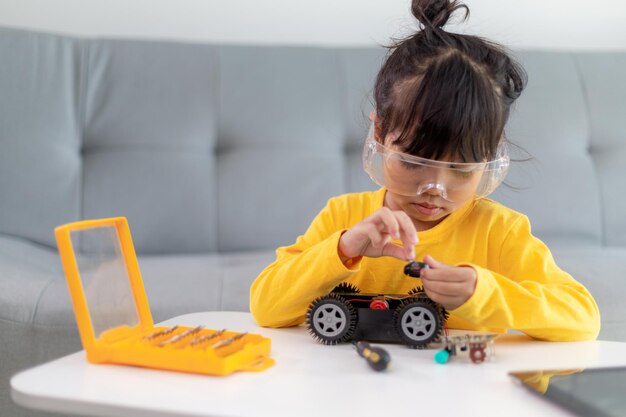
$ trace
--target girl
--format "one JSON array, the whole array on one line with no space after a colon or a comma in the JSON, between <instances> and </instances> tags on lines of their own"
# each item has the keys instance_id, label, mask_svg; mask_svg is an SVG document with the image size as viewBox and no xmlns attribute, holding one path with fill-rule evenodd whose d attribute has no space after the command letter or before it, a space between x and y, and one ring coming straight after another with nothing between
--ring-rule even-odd
<instances>
[{"instance_id":1,"label":"girl","mask_svg":"<svg viewBox=\"0 0 626 417\"><path fill-rule=\"evenodd\" d=\"M371 115L372 123L363 154L364 169L381 187L380 191L349 194L330 199L305 233L293 245L277 249L277 259L258 276L251 288L250 311L261 326L279 327L298 325L304 321L307 308L314 299L329 292L342 281L350 283L367 293L405 294L417 285L415 280L404 275L403 268L408 260L423 260L431 268L422 271L421 279L426 295L450 311L449 328L500 332L514 329L543 340L575 340L596 339L600 326L599 311L590 293L567 273L558 268L545 244L531 234L528 218L485 197L502 181L509 165L503 131L512 104L525 87L525 72L501 47L477 37L446 32L443 27L455 10L464 8L466 17L470 9L454 0L412 0L412 13L422 26L420 31L393 46L377 77L374 93L376 109Z\"/></svg>"}]
</instances>

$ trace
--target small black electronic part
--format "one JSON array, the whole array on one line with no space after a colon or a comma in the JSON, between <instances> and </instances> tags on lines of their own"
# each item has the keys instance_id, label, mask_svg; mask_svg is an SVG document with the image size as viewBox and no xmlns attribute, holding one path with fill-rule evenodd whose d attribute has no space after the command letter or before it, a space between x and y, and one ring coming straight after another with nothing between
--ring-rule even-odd
<instances>
[{"instance_id":1,"label":"small black electronic part","mask_svg":"<svg viewBox=\"0 0 626 417\"><path fill-rule=\"evenodd\" d=\"M418 278L421 276L421 271L424 269L428 269L430 268L428 264L421 262L416 261L412 261L405 266L404 271L405 275L407 275L411 277Z\"/></svg>"}]
</instances>

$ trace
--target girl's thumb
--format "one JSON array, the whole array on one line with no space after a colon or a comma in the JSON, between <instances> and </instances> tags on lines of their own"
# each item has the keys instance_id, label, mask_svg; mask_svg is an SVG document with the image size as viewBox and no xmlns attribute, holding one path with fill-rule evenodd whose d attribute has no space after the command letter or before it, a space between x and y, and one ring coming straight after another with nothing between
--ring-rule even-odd
<instances>
[{"instance_id":1,"label":"girl's thumb","mask_svg":"<svg viewBox=\"0 0 626 417\"><path fill-rule=\"evenodd\" d=\"M435 269L440 268L444 265L442 263L436 260L431 256L430 255L426 255L424 258L424 261L430 268Z\"/></svg>"}]
</instances>

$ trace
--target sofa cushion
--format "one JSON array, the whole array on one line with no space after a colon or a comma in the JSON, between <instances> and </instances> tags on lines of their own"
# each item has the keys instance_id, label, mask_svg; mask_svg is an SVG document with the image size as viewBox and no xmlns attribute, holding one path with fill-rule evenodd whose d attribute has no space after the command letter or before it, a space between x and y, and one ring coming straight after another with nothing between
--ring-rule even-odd
<instances>
[{"instance_id":1,"label":"sofa cushion","mask_svg":"<svg viewBox=\"0 0 626 417\"><path fill-rule=\"evenodd\" d=\"M624 77L626 66L626 53L583 53L576 57L586 97L591 141L589 150L593 159L598 181L595 185L601 194L603 244L610 246L626 246L626 196L624 184L624 161L626 161L626 130L625 126L626 106L626 83ZM580 197L585 198L585 190L581 190Z\"/></svg>"},{"instance_id":2,"label":"sofa cushion","mask_svg":"<svg viewBox=\"0 0 626 417\"><path fill-rule=\"evenodd\" d=\"M86 75L84 128L82 149L84 180L81 218L126 216L132 226L137 253L209 253L217 250L217 209L216 196L217 176L215 154L216 133L217 58L216 49L205 45L183 45L172 43L153 43L114 41L94 41L85 44L87 55L83 64Z\"/></svg>"},{"instance_id":3,"label":"sofa cushion","mask_svg":"<svg viewBox=\"0 0 626 417\"><path fill-rule=\"evenodd\" d=\"M587 103L574 55L566 53L533 51L518 55L529 75L528 86L514 106L507 127L507 138L521 148L511 147L512 161L510 172L504 184L494 193L493 198L527 215L530 219L534 232L551 247L556 244L572 247L600 246L602 242L602 226L601 191L598 186L597 169L590 151L589 120L587 116ZM531 157L529 161L517 161Z\"/></svg>"},{"instance_id":4,"label":"sofa cushion","mask_svg":"<svg viewBox=\"0 0 626 417\"><path fill-rule=\"evenodd\" d=\"M33 243L23 239L0 235L0 319L13 322L24 323L31 323L35 321L38 302L49 287L62 279L60 262L57 253L47 247ZM68 302L69 298L61 302Z\"/></svg>"},{"instance_id":5,"label":"sofa cushion","mask_svg":"<svg viewBox=\"0 0 626 417\"><path fill-rule=\"evenodd\" d=\"M224 310L239 311L249 311L249 288L255 278L273 259L274 251L252 252L206 255L140 256L138 260L148 299L155 323L182 314L204 311Z\"/></svg>"},{"instance_id":6,"label":"sofa cushion","mask_svg":"<svg viewBox=\"0 0 626 417\"><path fill-rule=\"evenodd\" d=\"M54 246L53 228L63 223L80 217L81 163L80 146L81 142L79 117L81 72L79 64L82 52L79 41L60 37L0 28L0 93L0 198L2 202L0 210L0 233L18 236L43 244Z\"/></svg>"},{"instance_id":7,"label":"sofa cushion","mask_svg":"<svg viewBox=\"0 0 626 417\"><path fill-rule=\"evenodd\" d=\"M219 222L219 248L224 251L249 250L264 248L269 249L292 242L324 205L327 198L345 191L344 162L343 156L345 132L344 127L343 91L336 54L332 49L314 48L301 49L262 46L254 47L233 46L220 48L220 74L221 79L218 182Z\"/></svg>"},{"instance_id":8,"label":"sofa cushion","mask_svg":"<svg viewBox=\"0 0 626 417\"><path fill-rule=\"evenodd\" d=\"M138 260L146 292L155 323L178 315L200 311L229 310L248 311L249 301L249 287L258 274L274 259L274 251L259 251L255 252L203 255L140 256ZM64 274L56 251L18 239L0 236L0 319L18 323L31 323L38 326L59 327L75 327L74 314Z\"/></svg>"},{"instance_id":9,"label":"sofa cushion","mask_svg":"<svg viewBox=\"0 0 626 417\"><path fill-rule=\"evenodd\" d=\"M568 272L577 280L587 287L593 296L600 310L602 326L599 339L605 340L626 341L626 292L624 284L626 277L626 248L612 247L608 248L587 247L589 248L553 248L553 255L558 265L564 270Z\"/></svg>"}]
</instances>

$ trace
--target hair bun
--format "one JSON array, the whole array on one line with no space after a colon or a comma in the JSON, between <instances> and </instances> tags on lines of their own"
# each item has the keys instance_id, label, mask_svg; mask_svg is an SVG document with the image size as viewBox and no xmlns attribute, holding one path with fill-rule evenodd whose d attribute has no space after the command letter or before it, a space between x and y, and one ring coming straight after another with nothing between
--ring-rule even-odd
<instances>
[{"instance_id":1,"label":"hair bun","mask_svg":"<svg viewBox=\"0 0 626 417\"><path fill-rule=\"evenodd\" d=\"M466 10L463 20L467 19L469 13L469 9L465 4L461 3L457 0L412 0L411 11L414 16L424 27L441 28L447 23L451 15L457 10L463 8Z\"/></svg>"}]
</instances>

